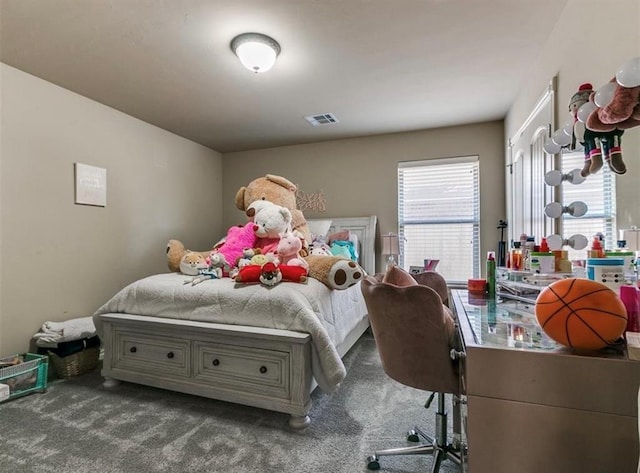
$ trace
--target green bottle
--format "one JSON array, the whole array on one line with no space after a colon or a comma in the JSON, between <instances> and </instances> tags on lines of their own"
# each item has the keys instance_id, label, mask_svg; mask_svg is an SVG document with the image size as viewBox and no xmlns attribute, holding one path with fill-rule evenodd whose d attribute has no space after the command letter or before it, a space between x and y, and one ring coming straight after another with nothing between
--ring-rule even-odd
<instances>
[{"instance_id":1,"label":"green bottle","mask_svg":"<svg viewBox=\"0 0 640 473\"><path fill-rule=\"evenodd\" d=\"M486 270L487 288L489 296L495 296L496 286L496 269L495 252L488 252L486 263Z\"/></svg>"}]
</instances>

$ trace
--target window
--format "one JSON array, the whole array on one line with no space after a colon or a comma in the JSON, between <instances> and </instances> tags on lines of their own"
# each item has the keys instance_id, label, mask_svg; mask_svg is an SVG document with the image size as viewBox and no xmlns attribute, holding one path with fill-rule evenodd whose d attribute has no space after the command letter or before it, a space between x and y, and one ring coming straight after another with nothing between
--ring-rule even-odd
<instances>
[{"instance_id":1,"label":"window","mask_svg":"<svg viewBox=\"0 0 640 473\"><path fill-rule=\"evenodd\" d=\"M562 205L566 206L575 201L582 201L588 205L588 211L583 217L575 218L567 214L562 215L562 237L566 239L575 234L581 234L587 237L591 246L592 236L599 232L605 235L605 248L616 248L615 232L616 224L615 218L616 214L615 203L616 199L615 190L615 178L606 164L597 174L589 175L585 181L578 185L574 185L568 182L562 182ZM579 153L562 154L562 171L565 175L574 169L582 169L584 162L584 154ZM584 250L578 251L565 247L569 252L569 260L584 258Z\"/></svg>"},{"instance_id":2,"label":"window","mask_svg":"<svg viewBox=\"0 0 640 473\"><path fill-rule=\"evenodd\" d=\"M480 211L479 188L479 167L478 156L398 163L398 208L401 252L399 264L407 270L411 266L423 267L425 259L440 259L437 269L449 282L465 282L471 278L478 278L480 274L480 246L479 237Z\"/></svg>"}]
</instances>

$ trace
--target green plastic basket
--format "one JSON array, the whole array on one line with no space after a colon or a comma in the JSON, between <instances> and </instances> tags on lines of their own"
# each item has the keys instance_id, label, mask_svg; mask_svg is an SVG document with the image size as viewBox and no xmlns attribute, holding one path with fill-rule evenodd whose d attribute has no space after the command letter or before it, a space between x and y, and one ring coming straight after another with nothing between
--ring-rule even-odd
<instances>
[{"instance_id":1,"label":"green plastic basket","mask_svg":"<svg viewBox=\"0 0 640 473\"><path fill-rule=\"evenodd\" d=\"M0 369L0 383L5 384L9 386L10 394L8 400L35 392L45 392L47 388L48 360L48 356L29 353L19 354L0 359L0 362L8 362L16 357L20 357L21 363L6 367Z\"/></svg>"}]
</instances>

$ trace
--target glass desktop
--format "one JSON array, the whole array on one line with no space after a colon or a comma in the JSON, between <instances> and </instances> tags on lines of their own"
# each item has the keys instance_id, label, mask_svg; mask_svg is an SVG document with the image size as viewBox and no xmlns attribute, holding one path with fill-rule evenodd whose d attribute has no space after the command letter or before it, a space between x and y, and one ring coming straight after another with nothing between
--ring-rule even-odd
<instances>
[{"instance_id":1,"label":"glass desktop","mask_svg":"<svg viewBox=\"0 0 640 473\"><path fill-rule=\"evenodd\" d=\"M483 294L476 294L463 290L452 289L451 291L457 314L459 318L466 317L461 323L465 344L473 343L477 345L496 348L547 350L554 350L562 347L543 332L535 317L534 310L535 302L506 299L499 296L493 297Z\"/></svg>"}]
</instances>

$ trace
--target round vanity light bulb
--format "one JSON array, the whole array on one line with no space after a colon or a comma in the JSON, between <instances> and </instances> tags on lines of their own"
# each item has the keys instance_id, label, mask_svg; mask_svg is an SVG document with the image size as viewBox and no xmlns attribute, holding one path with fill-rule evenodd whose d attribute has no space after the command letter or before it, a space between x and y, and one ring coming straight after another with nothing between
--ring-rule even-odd
<instances>
[{"instance_id":1,"label":"round vanity light bulb","mask_svg":"<svg viewBox=\"0 0 640 473\"><path fill-rule=\"evenodd\" d=\"M573 201L568 207L569 212L568 213L574 217L581 217L583 216L587 213L588 209L588 205L581 201Z\"/></svg>"},{"instance_id":2,"label":"round vanity light bulb","mask_svg":"<svg viewBox=\"0 0 640 473\"><path fill-rule=\"evenodd\" d=\"M562 249L564 242L563 238L560 235L555 234L547 236L547 242L549 249L553 251L560 250Z\"/></svg>"},{"instance_id":3,"label":"round vanity light bulb","mask_svg":"<svg viewBox=\"0 0 640 473\"><path fill-rule=\"evenodd\" d=\"M640 86L640 57L635 57L624 64L620 67L616 74L616 80L619 85L626 88L631 88L635 87Z\"/></svg>"},{"instance_id":4,"label":"round vanity light bulb","mask_svg":"<svg viewBox=\"0 0 640 473\"><path fill-rule=\"evenodd\" d=\"M552 155L560 152L561 150L561 146L557 144L549 137L545 141L543 148L545 152Z\"/></svg>"},{"instance_id":5,"label":"round vanity light bulb","mask_svg":"<svg viewBox=\"0 0 640 473\"><path fill-rule=\"evenodd\" d=\"M575 234L570 237L568 241L569 246L570 246L575 250L581 250L587 247L588 243L588 239L583 235L579 234Z\"/></svg>"},{"instance_id":6,"label":"round vanity light bulb","mask_svg":"<svg viewBox=\"0 0 640 473\"><path fill-rule=\"evenodd\" d=\"M587 179L581 175L581 169L574 169L566 174L562 174L561 170L556 170L548 171L545 175L544 180L547 185L552 186L557 186L561 184L565 180L575 185L581 184Z\"/></svg>"},{"instance_id":7,"label":"round vanity light bulb","mask_svg":"<svg viewBox=\"0 0 640 473\"><path fill-rule=\"evenodd\" d=\"M563 146L569 145L571 142L571 137L564 133L563 129L558 129L553 133L552 138L553 142L562 147Z\"/></svg>"},{"instance_id":8,"label":"round vanity light bulb","mask_svg":"<svg viewBox=\"0 0 640 473\"><path fill-rule=\"evenodd\" d=\"M553 202L548 204L545 208L545 215L550 218L559 218L563 213L563 208L561 203L557 202Z\"/></svg>"},{"instance_id":9,"label":"round vanity light bulb","mask_svg":"<svg viewBox=\"0 0 640 473\"><path fill-rule=\"evenodd\" d=\"M562 128L563 132L568 136L571 137L573 136L574 122L575 122L573 118L573 117L568 120L565 123Z\"/></svg>"},{"instance_id":10,"label":"round vanity light bulb","mask_svg":"<svg viewBox=\"0 0 640 473\"><path fill-rule=\"evenodd\" d=\"M557 186L561 184L563 180L563 175L561 171L557 170L553 170L546 173L544 179L546 184L550 186Z\"/></svg>"},{"instance_id":11,"label":"round vanity light bulb","mask_svg":"<svg viewBox=\"0 0 640 473\"><path fill-rule=\"evenodd\" d=\"M598 89L594 96L594 101L597 106L601 108L605 107L607 105L612 101L615 91L618 86L617 82L609 82Z\"/></svg>"},{"instance_id":12,"label":"round vanity light bulb","mask_svg":"<svg viewBox=\"0 0 640 473\"><path fill-rule=\"evenodd\" d=\"M587 120L589 116L597 107L593 102L589 101L582 105L578 110L577 114L577 118L580 122L585 123Z\"/></svg>"},{"instance_id":13,"label":"round vanity light bulb","mask_svg":"<svg viewBox=\"0 0 640 473\"><path fill-rule=\"evenodd\" d=\"M554 251L561 250L564 245L567 245L576 250L580 250L585 248L588 244L588 240L585 236L580 234L576 234L572 235L569 239L565 240L559 235L555 234L547 236L547 243L550 250Z\"/></svg>"},{"instance_id":14,"label":"round vanity light bulb","mask_svg":"<svg viewBox=\"0 0 640 473\"><path fill-rule=\"evenodd\" d=\"M581 169L574 169L567 174L567 179L571 184L578 185L584 182L586 179L581 173Z\"/></svg>"}]
</instances>

